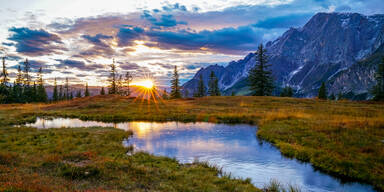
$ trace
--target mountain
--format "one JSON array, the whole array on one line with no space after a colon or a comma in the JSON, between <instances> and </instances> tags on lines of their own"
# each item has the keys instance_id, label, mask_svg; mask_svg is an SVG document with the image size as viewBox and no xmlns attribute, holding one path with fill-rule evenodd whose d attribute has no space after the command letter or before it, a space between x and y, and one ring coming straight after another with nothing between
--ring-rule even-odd
<instances>
[{"instance_id":1,"label":"mountain","mask_svg":"<svg viewBox=\"0 0 384 192\"><path fill-rule=\"evenodd\" d=\"M276 40L266 43L266 48L277 87L292 86L296 91L296 95L303 97L311 97L315 96L322 82L326 82L328 91L335 94L339 93L350 94L366 94L374 82L373 76L375 68L375 62L384 52L383 46L384 42L384 15L377 15L367 16L355 13L318 13L311 18L302 28L291 28ZM230 95L233 92L244 95L249 94L248 86L246 81L249 69L255 65L255 55L251 53L247 55L244 59L230 62L226 67L221 66L209 67L200 69L192 79L183 85L183 89L187 89L191 93L196 87L196 82L200 74L203 74L204 80L207 80L209 73L213 70L216 74L216 69L219 69L216 75L219 77L219 86L224 94Z\"/></svg>"}]
</instances>

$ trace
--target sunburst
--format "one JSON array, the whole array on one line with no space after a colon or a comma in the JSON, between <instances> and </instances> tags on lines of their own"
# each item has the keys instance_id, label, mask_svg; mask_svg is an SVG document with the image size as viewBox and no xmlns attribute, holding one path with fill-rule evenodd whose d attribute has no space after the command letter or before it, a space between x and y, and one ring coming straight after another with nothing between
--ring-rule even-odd
<instances>
[{"instance_id":1,"label":"sunburst","mask_svg":"<svg viewBox=\"0 0 384 192\"><path fill-rule=\"evenodd\" d=\"M146 101L148 105L148 109L150 110L149 107L152 101L155 105L157 110L158 108L158 102L162 102L162 95L161 97L157 88L155 79L153 77L149 76L145 76L145 77L132 82L131 85L136 87L135 91L135 95L137 95L134 101L140 100L142 104Z\"/></svg>"}]
</instances>

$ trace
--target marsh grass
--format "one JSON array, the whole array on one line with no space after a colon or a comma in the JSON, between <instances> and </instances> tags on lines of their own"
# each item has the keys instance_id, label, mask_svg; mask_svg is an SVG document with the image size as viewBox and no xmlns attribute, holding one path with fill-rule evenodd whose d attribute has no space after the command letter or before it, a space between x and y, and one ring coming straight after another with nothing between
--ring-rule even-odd
<instances>
[{"instance_id":1,"label":"marsh grass","mask_svg":"<svg viewBox=\"0 0 384 192\"><path fill-rule=\"evenodd\" d=\"M133 149L122 146L122 141L131 136L132 133L116 129L96 127L88 128L67 128L40 130L25 127L0 126L0 191L259 191L252 184L239 179L218 177L220 170L203 163L180 164L174 159L163 157L158 157L141 152L129 156L125 154Z\"/></svg>"},{"instance_id":2,"label":"marsh grass","mask_svg":"<svg viewBox=\"0 0 384 192\"><path fill-rule=\"evenodd\" d=\"M262 190L266 192L301 192L301 189L298 187L294 185L289 184L286 186L285 186L278 181L273 179L268 184L264 186Z\"/></svg>"},{"instance_id":3,"label":"marsh grass","mask_svg":"<svg viewBox=\"0 0 384 192\"><path fill-rule=\"evenodd\" d=\"M201 121L217 123L240 123L257 124L259 128L257 134L261 138L271 142L280 149L284 155L310 163L317 168L328 173L342 178L362 181L372 184L380 190L384 190L384 141L384 103L339 101L323 101L312 99L280 98L276 97L206 97L195 99L165 100L156 104L136 101L132 98L108 95L74 99L70 102L62 102L44 105L40 104L12 105L0 105L0 125L4 125L32 121L38 116L55 116L79 118L83 120L95 120L112 122L138 120L143 121L177 121L188 122Z\"/></svg>"}]
</instances>

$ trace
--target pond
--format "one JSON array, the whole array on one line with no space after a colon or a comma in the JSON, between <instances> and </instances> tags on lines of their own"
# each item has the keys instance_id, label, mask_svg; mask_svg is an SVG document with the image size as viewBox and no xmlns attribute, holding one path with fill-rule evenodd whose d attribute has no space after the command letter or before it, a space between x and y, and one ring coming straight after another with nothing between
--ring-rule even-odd
<instances>
[{"instance_id":1,"label":"pond","mask_svg":"<svg viewBox=\"0 0 384 192\"><path fill-rule=\"evenodd\" d=\"M278 149L273 146L268 142L264 142L257 138L256 133L257 127L255 126L240 124L235 125L204 123L191 123L169 122L164 123L144 122L108 123L93 121L84 121L77 119L59 118L49 119L37 118L37 122L26 125L32 127L41 128L84 127L93 127L97 126L106 127L113 127L126 130L133 130L134 136L122 142L125 145L133 145L136 150L148 152L152 154L171 157L176 159L183 163L189 163L196 160L205 161L223 168L226 173L230 173L233 177L251 178L253 184L258 187L262 187L273 179L278 181L283 184L291 184L299 187L304 191L339 191L358 192L375 191L370 185L361 184L357 182L343 183L337 179L321 172L317 171L308 163L302 163L294 159L290 159L282 156Z\"/></svg>"}]
</instances>

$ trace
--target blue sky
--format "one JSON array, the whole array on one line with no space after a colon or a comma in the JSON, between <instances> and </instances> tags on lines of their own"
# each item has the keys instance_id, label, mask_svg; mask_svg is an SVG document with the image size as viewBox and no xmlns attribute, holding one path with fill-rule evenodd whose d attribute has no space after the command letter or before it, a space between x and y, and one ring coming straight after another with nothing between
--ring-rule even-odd
<instances>
[{"instance_id":1,"label":"blue sky","mask_svg":"<svg viewBox=\"0 0 384 192\"><path fill-rule=\"evenodd\" d=\"M99 1L85 0L59 0L55 1L47 0L0 0L0 54L8 57L8 64L12 76L15 76L15 67L27 57L33 63L33 67L43 66L47 83L52 83L53 78L58 78L59 82L69 77L73 83L83 83L87 82L91 85L105 85L108 74L108 66L114 57L121 73L132 71L138 80L143 76L153 76L160 85L167 85L174 65L179 67L183 82L188 79L201 67L217 63L223 65L232 60L236 60L255 50L258 44L273 40L291 27L301 27L315 14L319 12L355 12L367 15L384 13L384 5L381 0L221 0L168 1L120 0Z\"/></svg>"}]
</instances>

